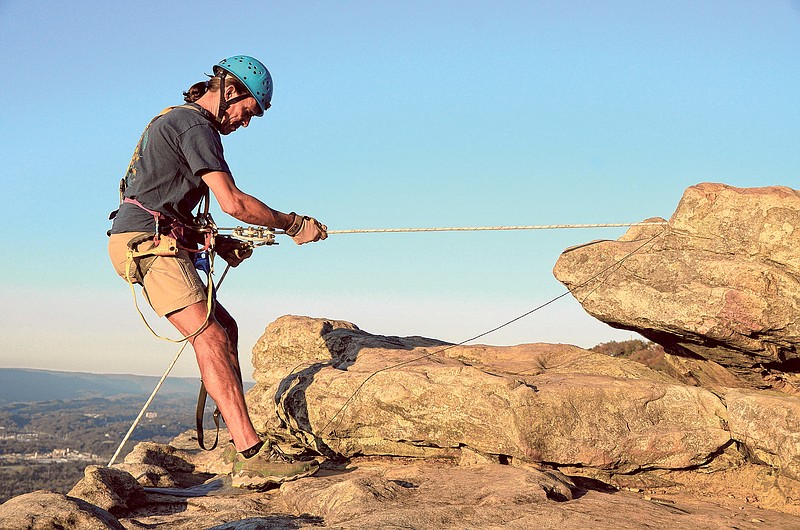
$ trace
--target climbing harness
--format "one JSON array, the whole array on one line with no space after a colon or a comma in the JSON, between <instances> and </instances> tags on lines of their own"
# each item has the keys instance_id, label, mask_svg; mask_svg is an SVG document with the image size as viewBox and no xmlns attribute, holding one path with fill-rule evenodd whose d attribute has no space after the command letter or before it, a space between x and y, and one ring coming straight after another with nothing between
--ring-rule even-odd
<instances>
[{"instance_id":1,"label":"climbing harness","mask_svg":"<svg viewBox=\"0 0 800 530\"><path fill-rule=\"evenodd\" d=\"M203 200L206 210L196 216L194 226L189 226L156 211L150 210L134 199L124 198L122 202L132 204L148 212L155 218L155 233L136 237L128 242L126 259L125 278L131 290L135 307L144 324L153 335L160 339L176 343L187 341L201 332L207 325L213 310L213 249L217 231L213 220L208 212L209 194L208 190ZM194 255L195 267L205 272L207 277L207 308L205 320L195 331L178 339L167 338L156 333L147 321L139 307L134 287L135 283L142 283L150 266L156 257L176 257L181 250ZM204 244L199 248L192 248L187 241L190 232L202 235ZM160 233L162 224L169 229L168 235ZM153 245L140 250L141 245L151 241Z\"/></svg>"}]
</instances>

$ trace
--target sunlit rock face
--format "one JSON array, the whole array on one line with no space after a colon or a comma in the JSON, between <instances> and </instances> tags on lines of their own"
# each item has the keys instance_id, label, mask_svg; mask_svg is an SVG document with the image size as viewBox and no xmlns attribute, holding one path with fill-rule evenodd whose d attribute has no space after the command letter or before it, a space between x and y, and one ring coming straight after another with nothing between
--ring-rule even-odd
<instances>
[{"instance_id":1,"label":"sunlit rock face","mask_svg":"<svg viewBox=\"0 0 800 530\"><path fill-rule=\"evenodd\" d=\"M569 345L531 344L510 347L455 346L419 337L390 337L371 335L346 322L300 317L283 317L270 325L254 349L255 386L248 394L248 403L258 431L285 432L325 455L348 458L361 455L455 458L465 448L501 461L545 462L628 473L643 469L680 469L702 465L731 441L725 425L726 409L717 396L703 388L682 385L668 376L633 361L606 356Z\"/></svg>"},{"instance_id":2,"label":"sunlit rock face","mask_svg":"<svg viewBox=\"0 0 800 530\"><path fill-rule=\"evenodd\" d=\"M791 392L797 389L798 346L800 335L800 192L786 187L737 188L721 184L703 183L687 189L668 223L632 228L617 241L600 241L568 249L559 258L554 269L555 277L567 286L589 314L615 327L634 331L663 346L668 353L717 362L754 388L771 387Z\"/></svg>"}]
</instances>

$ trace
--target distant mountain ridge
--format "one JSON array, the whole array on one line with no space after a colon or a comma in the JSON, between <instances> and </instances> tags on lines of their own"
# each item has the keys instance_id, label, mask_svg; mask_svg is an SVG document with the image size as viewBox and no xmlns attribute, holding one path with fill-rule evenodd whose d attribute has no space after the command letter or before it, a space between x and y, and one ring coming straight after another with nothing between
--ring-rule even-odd
<instances>
[{"instance_id":1,"label":"distant mountain ridge","mask_svg":"<svg viewBox=\"0 0 800 530\"><path fill-rule=\"evenodd\" d=\"M78 399L96 397L109 398L133 395L150 395L160 377L123 374L100 374L16 368L0 368L0 406L16 402L30 402ZM175 377L167 377L158 394L197 394L200 382L199 378Z\"/></svg>"}]
</instances>

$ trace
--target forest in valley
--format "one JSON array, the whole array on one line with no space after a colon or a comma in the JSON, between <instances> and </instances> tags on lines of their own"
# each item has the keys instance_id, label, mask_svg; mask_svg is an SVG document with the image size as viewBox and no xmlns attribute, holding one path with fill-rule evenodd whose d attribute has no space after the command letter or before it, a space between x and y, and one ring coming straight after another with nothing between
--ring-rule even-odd
<instances>
[{"instance_id":1,"label":"forest in valley","mask_svg":"<svg viewBox=\"0 0 800 530\"><path fill-rule=\"evenodd\" d=\"M92 464L107 464L146 400L146 396L128 396L113 398L95 398L19 403L0 406L0 503L14 496L39 489L48 489L66 493L82 478L85 467ZM194 428L194 397L189 395L169 395L156 397L120 454L125 455L140 441L168 442L179 434Z\"/></svg>"}]
</instances>

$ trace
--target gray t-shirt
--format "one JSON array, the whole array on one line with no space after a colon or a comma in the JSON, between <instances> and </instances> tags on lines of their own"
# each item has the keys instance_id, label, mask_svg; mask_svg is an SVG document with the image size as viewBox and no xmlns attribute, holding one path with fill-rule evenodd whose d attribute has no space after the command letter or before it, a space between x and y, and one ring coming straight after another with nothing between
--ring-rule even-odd
<instances>
[{"instance_id":1,"label":"gray t-shirt","mask_svg":"<svg viewBox=\"0 0 800 530\"><path fill-rule=\"evenodd\" d=\"M170 218L189 224L193 218L192 211L209 190L199 174L208 171L222 171L230 173L229 167L224 159L221 138L213 123L213 117L198 105L190 104L175 108L155 119L146 128L136 148L126 175L126 189L124 196L136 200L148 209L160 212ZM155 223L152 215L134 204L122 203L113 222L111 233L119 233L139 231L154 231Z\"/></svg>"}]
</instances>

